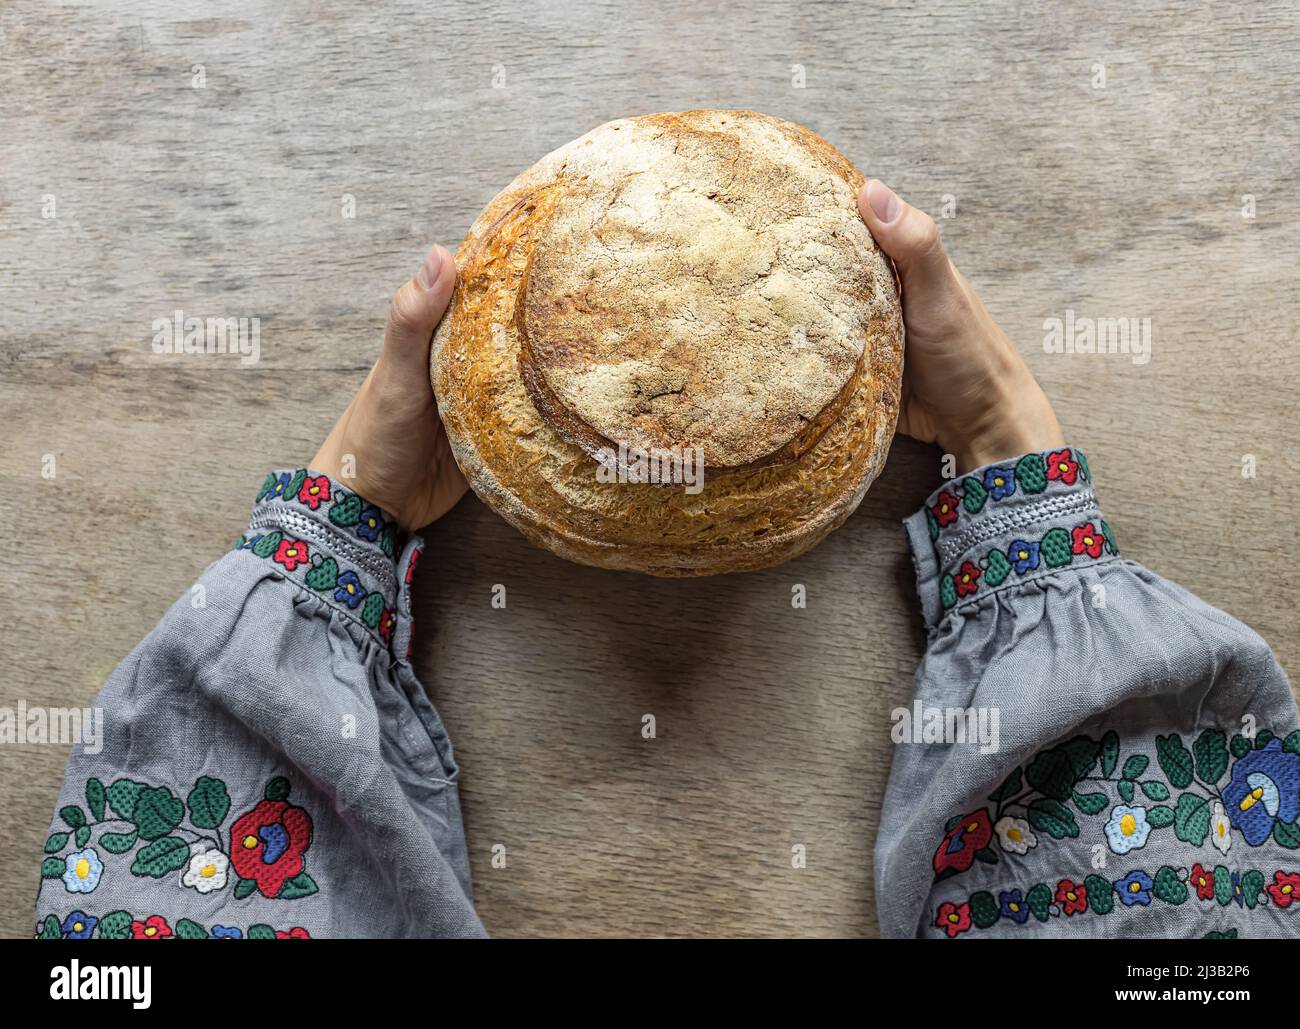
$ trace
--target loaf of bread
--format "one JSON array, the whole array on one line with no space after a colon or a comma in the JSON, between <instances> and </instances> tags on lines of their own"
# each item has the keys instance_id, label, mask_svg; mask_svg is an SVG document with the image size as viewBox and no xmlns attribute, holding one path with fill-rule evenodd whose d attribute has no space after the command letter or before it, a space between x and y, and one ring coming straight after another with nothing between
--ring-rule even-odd
<instances>
[{"instance_id":1,"label":"loaf of bread","mask_svg":"<svg viewBox=\"0 0 1300 1029\"><path fill-rule=\"evenodd\" d=\"M458 279L451 306L433 339L431 379L456 460L476 494L535 543L576 562L666 576L701 575L764 568L806 551L849 517L884 464L899 409L903 335L896 279L856 211L863 175L820 136L788 122L753 112L705 110L611 121L550 154L515 179L480 215L456 253Z\"/></svg>"}]
</instances>

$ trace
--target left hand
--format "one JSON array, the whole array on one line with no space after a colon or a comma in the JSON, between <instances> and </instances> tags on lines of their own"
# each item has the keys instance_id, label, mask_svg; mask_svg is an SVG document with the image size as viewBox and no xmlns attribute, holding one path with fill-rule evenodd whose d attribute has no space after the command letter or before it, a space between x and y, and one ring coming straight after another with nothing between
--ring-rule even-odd
<instances>
[{"instance_id":1,"label":"left hand","mask_svg":"<svg viewBox=\"0 0 1300 1029\"><path fill-rule=\"evenodd\" d=\"M318 451L311 466L344 484L365 500L394 514L404 529L418 529L439 518L454 506L467 490L467 484L456 465L438 415L430 378L430 348L432 336L448 305L456 279L455 263L447 249L435 244L416 275L401 286L391 302L382 352L358 391ZM346 454L351 456L352 477L343 475Z\"/></svg>"}]
</instances>

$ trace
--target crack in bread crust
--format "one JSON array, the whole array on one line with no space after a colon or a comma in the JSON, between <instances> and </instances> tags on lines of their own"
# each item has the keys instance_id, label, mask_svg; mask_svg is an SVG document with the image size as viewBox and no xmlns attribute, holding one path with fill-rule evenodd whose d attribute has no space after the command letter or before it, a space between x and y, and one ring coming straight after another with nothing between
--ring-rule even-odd
<instances>
[{"instance_id":1,"label":"crack in bread crust","mask_svg":"<svg viewBox=\"0 0 1300 1029\"><path fill-rule=\"evenodd\" d=\"M903 329L894 274L857 215L856 196L864 177L830 145L808 130L753 112L699 111L626 119L605 125L543 158L487 205L456 254L459 276L451 308L435 335L431 374L454 454L476 492L532 541L574 561L664 575L699 575L764 567L800 554L845 520L882 467L898 414ZM592 454L621 443L642 449L701 447L706 468L704 491L598 481Z\"/></svg>"}]
</instances>

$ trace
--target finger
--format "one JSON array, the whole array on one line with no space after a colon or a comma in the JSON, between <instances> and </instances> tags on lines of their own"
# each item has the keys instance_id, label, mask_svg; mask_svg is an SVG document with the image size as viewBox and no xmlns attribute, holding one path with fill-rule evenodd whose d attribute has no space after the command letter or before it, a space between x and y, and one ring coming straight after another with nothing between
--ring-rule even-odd
<instances>
[{"instance_id":1,"label":"finger","mask_svg":"<svg viewBox=\"0 0 1300 1029\"><path fill-rule=\"evenodd\" d=\"M874 179L865 183L858 197L859 212L879 246L895 263L902 281L905 303L923 305L930 308L950 302L961 290L959 279L944 250L937 226L930 216L906 203L884 184Z\"/></svg>"},{"instance_id":2,"label":"finger","mask_svg":"<svg viewBox=\"0 0 1300 1029\"><path fill-rule=\"evenodd\" d=\"M433 245L416 275L400 287L391 302L380 363L386 373L392 373L399 377L416 376L416 381L428 381L429 348L433 332L447 308L455 282L456 272L454 261L448 251L440 245Z\"/></svg>"}]
</instances>

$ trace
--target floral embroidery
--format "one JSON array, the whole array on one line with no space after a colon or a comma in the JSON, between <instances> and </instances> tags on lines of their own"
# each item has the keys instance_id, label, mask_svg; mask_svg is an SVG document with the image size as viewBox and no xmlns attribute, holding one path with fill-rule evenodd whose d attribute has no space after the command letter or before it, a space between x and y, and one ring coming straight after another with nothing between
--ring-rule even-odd
<instances>
[{"instance_id":1,"label":"floral embroidery","mask_svg":"<svg viewBox=\"0 0 1300 1029\"><path fill-rule=\"evenodd\" d=\"M957 523L962 514L971 515L979 513L989 501L1000 502L1019 493L1030 495L1042 494L1052 482L1071 489L1092 480L1084 454L1072 448L1028 454L1011 466L997 466L986 469L980 477L968 475L953 489L945 488L937 494L932 504L926 508L931 538L936 540L941 531Z\"/></svg>"},{"instance_id":2,"label":"floral embroidery","mask_svg":"<svg viewBox=\"0 0 1300 1029\"><path fill-rule=\"evenodd\" d=\"M1005 816L997 822L995 829L1001 846L1004 851L1020 855L1026 854L1028 850L1036 847L1038 842L1027 821L1009 816Z\"/></svg>"},{"instance_id":3,"label":"floral embroidery","mask_svg":"<svg viewBox=\"0 0 1300 1029\"><path fill-rule=\"evenodd\" d=\"M1086 911L1088 906L1088 892L1085 883L1075 883L1068 879L1061 879L1058 885L1055 897L1056 903L1061 906L1061 910L1064 915L1069 916Z\"/></svg>"},{"instance_id":4,"label":"floral embroidery","mask_svg":"<svg viewBox=\"0 0 1300 1029\"><path fill-rule=\"evenodd\" d=\"M1104 538L1091 522L1087 522L1074 528L1072 532L1072 553L1076 555L1086 555L1094 559L1100 557L1103 550Z\"/></svg>"},{"instance_id":5,"label":"floral embroidery","mask_svg":"<svg viewBox=\"0 0 1300 1029\"><path fill-rule=\"evenodd\" d=\"M377 507L369 506L363 510L355 530L356 535L361 538L373 542L377 542L385 524L380 511Z\"/></svg>"},{"instance_id":6,"label":"floral embroidery","mask_svg":"<svg viewBox=\"0 0 1300 1029\"><path fill-rule=\"evenodd\" d=\"M957 905L950 903L945 903L940 905L936 918L935 926L945 930L950 939L970 929L972 925L970 904Z\"/></svg>"},{"instance_id":7,"label":"floral embroidery","mask_svg":"<svg viewBox=\"0 0 1300 1029\"><path fill-rule=\"evenodd\" d=\"M189 918L180 918L173 927L161 915L150 915L139 918L124 910L110 912L100 917L91 916L77 909L61 921L53 914L47 915L36 927L36 938L41 939L101 939L110 940L133 939L142 940L173 939L311 939L309 932L301 926L279 931L266 924L250 925L247 930L214 924L208 929Z\"/></svg>"},{"instance_id":8,"label":"floral embroidery","mask_svg":"<svg viewBox=\"0 0 1300 1029\"><path fill-rule=\"evenodd\" d=\"M1195 888L1198 899L1212 899L1214 895L1214 872L1204 868L1198 861L1193 867L1188 879L1188 885Z\"/></svg>"},{"instance_id":9,"label":"floral embroidery","mask_svg":"<svg viewBox=\"0 0 1300 1029\"><path fill-rule=\"evenodd\" d=\"M1049 452L1046 461L1046 476L1049 481L1060 481L1067 485L1074 485L1079 471L1079 463L1073 459L1070 448L1059 451Z\"/></svg>"},{"instance_id":10,"label":"floral embroidery","mask_svg":"<svg viewBox=\"0 0 1300 1029\"><path fill-rule=\"evenodd\" d=\"M967 596L977 592L979 588L978 581L982 574L981 569L967 560L953 577L954 586L958 597Z\"/></svg>"},{"instance_id":11,"label":"floral embroidery","mask_svg":"<svg viewBox=\"0 0 1300 1029\"><path fill-rule=\"evenodd\" d=\"M1125 906L1147 906L1151 903L1154 881L1146 872L1139 870L1134 870L1122 879L1115 882L1114 888Z\"/></svg>"},{"instance_id":12,"label":"floral embroidery","mask_svg":"<svg viewBox=\"0 0 1300 1029\"><path fill-rule=\"evenodd\" d=\"M995 501L1003 499L1013 494L1016 489L1014 468L993 467L986 471L983 480L983 486L988 492L989 498Z\"/></svg>"},{"instance_id":13,"label":"floral embroidery","mask_svg":"<svg viewBox=\"0 0 1300 1029\"><path fill-rule=\"evenodd\" d=\"M1028 919L1030 911L1019 888L999 893L999 912L1002 918L1006 918L1018 924L1024 924Z\"/></svg>"},{"instance_id":14,"label":"floral embroidery","mask_svg":"<svg viewBox=\"0 0 1300 1029\"><path fill-rule=\"evenodd\" d=\"M1231 780L1222 793L1222 802L1231 825L1240 831L1250 846L1258 846L1273 833L1275 825L1295 822L1300 810L1300 753L1283 749L1282 740L1270 739L1263 747L1243 756L1233 767Z\"/></svg>"},{"instance_id":15,"label":"floral embroidery","mask_svg":"<svg viewBox=\"0 0 1300 1029\"><path fill-rule=\"evenodd\" d=\"M1147 818L1146 810L1139 806L1116 805L1112 810L1110 818L1104 828L1110 848L1115 854L1122 855L1145 846L1152 827Z\"/></svg>"},{"instance_id":16,"label":"floral embroidery","mask_svg":"<svg viewBox=\"0 0 1300 1029\"><path fill-rule=\"evenodd\" d=\"M60 879L69 893L90 893L98 886L106 870L99 851L114 855L131 855L130 875L159 879L173 876L180 887L207 894L225 890L235 870L234 897L240 899L256 891L267 897L290 900L315 894L319 887L305 869L305 855L312 841L312 821L306 811L287 803L291 785L282 777L273 778L266 787L263 800L233 823L225 847L219 833L232 804L224 781L201 775L183 801L166 786L157 787L123 777L106 787L97 777L88 780L85 788L86 810L76 804L63 807L58 814L72 832L55 831L47 838L41 872L43 879ZM72 838L73 851L60 857ZM87 846L96 831L95 847Z\"/></svg>"},{"instance_id":17,"label":"floral embroidery","mask_svg":"<svg viewBox=\"0 0 1300 1029\"><path fill-rule=\"evenodd\" d=\"M1274 875L1274 882L1266 886L1267 891L1278 908L1288 909L1295 900L1297 893L1300 888L1300 873L1285 873L1277 870Z\"/></svg>"},{"instance_id":18,"label":"floral embroidery","mask_svg":"<svg viewBox=\"0 0 1300 1029\"><path fill-rule=\"evenodd\" d=\"M287 570L292 571L299 565L308 562L308 548L305 542L299 540L281 539L273 556L274 561L284 566Z\"/></svg>"},{"instance_id":19,"label":"floral embroidery","mask_svg":"<svg viewBox=\"0 0 1300 1029\"><path fill-rule=\"evenodd\" d=\"M965 816L951 820L947 828L947 833L933 857L933 866L937 874L962 872L970 868L978 855L985 853L992 836L992 830L987 810L982 809Z\"/></svg>"},{"instance_id":20,"label":"floral embroidery","mask_svg":"<svg viewBox=\"0 0 1300 1029\"><path fill-rule=\"evenodd\" d=\"M347 570L338 575L336 579L335 599L346 604L351 609L357 608L366 597L366 593L357 574L351 570Z\"/></svg>"},{"instance_id":21,"label":"floral embroidery","mask_svg":"<svg viewBox=\"0 0 1300 1029\"><path fill-rule=\"evenodd\" d=\"M304 478L297 495L298 500L313 510L317 510L322 502L330 499L330 482L327 476L319 476L313 477L309 475Z\"/></svg>"},{"instance_id":22,"label":"floral embroidery","mask_svg":"<svg viewBox=\"0 0 1300 1029\"><path fill-rule=\"evenodd\" d=\"M946 491L941 491L932 507L933 513L938 526L943 527L951 524L957 520L958 516L957 507L958 499Z\"/></svg>"},{"instance_id":23,"label":"floral embroidery","mask_svg":"<svg viewBox=\"0 0 1300 1029\"><path fill-rule=\"evenodd\" d=\"M1039 567L1040 553L1040 543L1034 541L1014 540L1008 548L1008 557L1016 574L1022 576L1031 571L1035 570Z\"/></svg>"}]
</instances>

